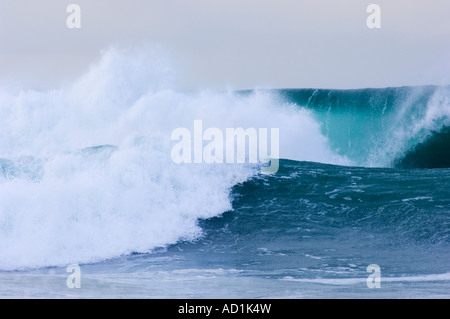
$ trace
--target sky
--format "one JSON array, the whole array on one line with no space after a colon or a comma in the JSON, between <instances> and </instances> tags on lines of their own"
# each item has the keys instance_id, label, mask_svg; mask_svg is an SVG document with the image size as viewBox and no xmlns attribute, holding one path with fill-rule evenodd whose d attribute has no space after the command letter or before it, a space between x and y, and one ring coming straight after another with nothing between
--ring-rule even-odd
<instances>
[{"instance_id":1,"label":"sky","mask_svg":"<svg viewBox=\"0 0 450 319\"><path fill-rule=\"evenodd\" d=\"M27 0L0 0L0 86L16 83L29 88L56 88L81 76L100 56L102 50L112 46L128 48L146 44L161 45L183 79L183 89L198 89L309 88L338 88L342 89L415 85L450 85L450 1L446 0L238 0ZM67 6L73 3L81 7L81 29L69 29L65 23L69 15L66 11ZM373 2L381 7L381 28L369 29L365 23L370 14L365 10Z\"/></svg>"}]
</instances>

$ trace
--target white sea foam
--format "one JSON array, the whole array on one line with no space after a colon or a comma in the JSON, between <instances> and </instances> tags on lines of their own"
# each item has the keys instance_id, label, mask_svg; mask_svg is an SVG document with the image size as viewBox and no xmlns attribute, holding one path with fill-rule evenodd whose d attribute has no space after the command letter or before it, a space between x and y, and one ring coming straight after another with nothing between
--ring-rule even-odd
<instances>
[{"instance_id":1,"label":"white sea foam","mask_svg":"<svg viewBox=\"0 0 450 319\"><path fill-rule=\"evenodd\" d=\"M364 283L364 285L367 281L367 278L316 278L312 279L288 277L281 278L281 280L298 282L309 283L315 283L331 285L354 285ZM450 273L443 273L441 274L433 274L413 276L407 276L391 277L385 276L381 278L381 283L404 282L429 282L446 281L450 281Z\"/></svg>"},{"instance_id":2,"label":"white sea foam","mask_svg":"<svg viewBox=\"0 0 450 319\"><path fill-rule=\"evenodd\" d=\"M193 239L202 234L197 224L198 219L216 216L231 208L229 193L232 186L247 179L258 172L256 166L237 164L193 164L177 165L171 161L170 154L173 143L170 139L172 130L178 127L192 127L194 119L202 119L205 126L222 128L231 127L280 128L280 157L285 158L340 164L347 163L331 151L318 123L312 119L308 111L283 104L269 93L256 93L245 96L229 92L180 92L173 84L173 72L157 51L129 52L111 49L85 75L68 87L44 92L25 90L16 93L3 90L0 94L0 270L93 262L133 252L146 252L156 247L174 243L181 239Z\"/></svg>"}]
</instances>

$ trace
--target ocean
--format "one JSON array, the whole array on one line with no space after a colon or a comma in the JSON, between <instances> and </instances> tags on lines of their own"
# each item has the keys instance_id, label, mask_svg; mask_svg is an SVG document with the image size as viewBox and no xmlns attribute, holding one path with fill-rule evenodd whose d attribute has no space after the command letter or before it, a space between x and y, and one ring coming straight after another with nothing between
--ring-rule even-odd
<instances>
[{"instance_id":1,"label":"ocean","mask_svg":"<svg viewBox=\"0 0 450 319\"><path fill-rule=\"evenodd\" d=\"M268 89L216 91L206 90L187 91L178 89L172 72L158 56L136 55L131 57L112 48L78 80L54 90L0 88L0 298L450 298L450 87L430 86L344 90L330 89ZM178 128L192 128L195 120L202 120L205 127L225 128L279 128L279 170L272 174L263 174L259 163L173 163L171 132ZM78 266L79 288L70 288L68 265Z\"/></svg>"}]
</instances>

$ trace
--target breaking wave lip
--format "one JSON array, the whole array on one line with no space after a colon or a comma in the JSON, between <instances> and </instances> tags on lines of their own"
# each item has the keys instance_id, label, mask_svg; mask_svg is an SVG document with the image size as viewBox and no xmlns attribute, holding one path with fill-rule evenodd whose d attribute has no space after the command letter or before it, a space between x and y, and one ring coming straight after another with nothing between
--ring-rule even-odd
<instances>
[{"instance_id":1,"label":"breaking wave lip","mask_svg":"<svg viewBox=\"0 0 450 319\"><path fill-rule=\"evenodd\" d=\"M334 153L320 130L320 126L308 110L295 108L271 94L256 91L246 97L230 92L182 92L172 83L173 71L157 49L138 51L108 49L97 64L93 65L87 73L72 84L57 90L39 91L0 92L0 270L10 270L95 262L135 252L149 252L157 247L169 245L183 239L190 240L201 236L202 231L197 222L199 218L211 218L231 209L230 190L235 185L258 173L258 166L253 164L177 165L170 159L171 133L177 127L191 128L195 119L202 119L205 126L221 128L232 127L280 128L280 156L300 160L325 161L337 164L349 163L344 157Z\"/></svg>"},{"instance_id":2,"label":"breaking wave lip","mask_svg":"<svg viewBox=\"0 0 450 319\"><path fill-rule=\"evenodd\" d=\"M433 131L421 142L411 147L405 154L394 161L394 166L400 168L450 168L450 126L447 126L438 131Z\"/></svg>"},{"instance_id":3,"label":"breaking wave lip","mask_svg":"<svg viewBox=\"0 0 450 319\"><path fill-rule=\"evenodd\" d=\"M423 86L421 87L407 87L375 89L341 90L313 89L277 90L278 94L287 101L301 107L311 110L314 118L321 124L322 132L328 139L331 147L337 153L347 157L354 165L368 167L425 168L443 168L450 167L449 157L450 135L450 86Z\"/></svg>"}]
</instances>

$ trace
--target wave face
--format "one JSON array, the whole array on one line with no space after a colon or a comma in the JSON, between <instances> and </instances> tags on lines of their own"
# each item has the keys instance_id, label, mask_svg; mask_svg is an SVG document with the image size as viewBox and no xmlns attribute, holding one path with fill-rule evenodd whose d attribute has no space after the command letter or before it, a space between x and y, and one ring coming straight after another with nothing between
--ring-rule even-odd
<instances>
[{"instance_id":1,"label":"wave face","mask_svg":"<svg viewBox=\"0 0 450 319\"><path fill-rule=\"evenodd\" d=\"M448 152L449 88L430 87L348 91L326 90L284 90L233 92L184 92L176 88L174 71L157 50L139 51L122 51L110 48L86 74L72 84L53 91L0 90L0 270L13 270L52 266L64 266L74 263L92 263L134 253L145 253L183 241L191 241L208 236L211 225L199 221L217 222L215 217L235 211L244 212L236 233L259 232L259 221L245 220L254 216L245 207L258 207L258 195L243 202L235 200L241 194L245 199L260 182L258 164L175 164L170 157L173 144L170 133L177 128L193 129L194 120L201 119L204 127L227 128L279 128L280 155L289 172L282 171L262 183L269 189L273 188L280 196L265 200L264 209L274 210L260 218L275 218L275 212L286 210L286 220L271 223L276 234L291 231L287 225L297 218L308 220L308 216L325 214L329 219L314 221L324 233L334 232L345 216L358 227L358 219L372 219L374 228L404 218L411 220L408 211L411 198L428 197L417 191L391 200L400 202L400 215L395 215L395 203L387 216L379 214L377 201L395 190L369 186L373 183L367 182L370 192L360 198L367 212L360 211L349 217L359 204L351 194L351 179L338 177L342 172L317 167L305 173L301 163L323 163L343 166L422 167L448 167L448 157L442 158L442 152ZM404 229L405 234L414 234L426 229L430 240L440 242L445 236L441 220L434 220L420 228ZM320 205L317 200L322 190L340 198L340 205ZM442 200L436 204L437 211L448 210L448 201ZM408 183L409 174L401 176L396 185L400 187ZM297 215L296 204L302 205L303 215ZM343 205L349 198L354 200L347 210ZM326 188L330 173L334 184ZM421 212L418 221L425 221L426 214ZM304 177L311 180L311 184L301 184ZM305 194L304 198L294 197L297 192ZM319 193L308 193L312 189L322 189ZM368 175L377 173L366 167ZM270 201L280 206L267 206ZM432 224L438 228L434 235ZM282 184L291 179L293 184ZM230 239L222 238L224 244Z\"/></svg>"},{"instance_id":2,"label":"wave face","mask_svg":"<svg viewBox=\"0 0 450 319\"><path fill-rule=\"evenodd\" d=\"M289 102L313 111L314 117L321 125L322 132L327 138L331 147L339 154L347 157L356 165L368 167L438 168L450 167L450 138L449 134L450 124L450 87L409 87L378 89L343 90L281 90L277 92Z\"/></svg>"}]
</instances>

